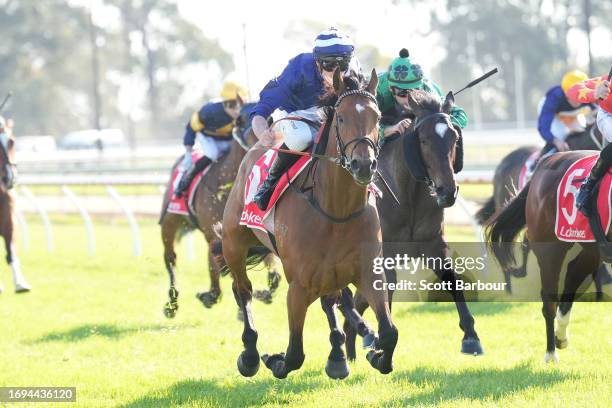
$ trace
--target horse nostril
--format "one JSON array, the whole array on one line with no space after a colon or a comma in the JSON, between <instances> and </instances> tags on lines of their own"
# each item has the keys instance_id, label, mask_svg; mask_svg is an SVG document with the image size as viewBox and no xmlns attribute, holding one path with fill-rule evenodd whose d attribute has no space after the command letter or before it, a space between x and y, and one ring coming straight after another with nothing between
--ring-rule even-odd
<instances>
[{"instance_id":1,"label":"horse nostril","mask_svg":"<svg viewBox=\"0 0 612 408\"><path fill-rule=\"evenodd\" d=\"M370 168L372 172L375 172L377 169L377 161L378 160L374 159L371 161Z\"/></svg>"},{"instance_id":2,"label":"horse nostril","mask_svg":"<svg viewBox=\"0 0 612 408\"><path fill-rule=\"evenodd\" d=\"M350 165L351 171L355 172L359 169L359 165L358 160L354 159L350 162Z\"/></svg>"}]
</instances>

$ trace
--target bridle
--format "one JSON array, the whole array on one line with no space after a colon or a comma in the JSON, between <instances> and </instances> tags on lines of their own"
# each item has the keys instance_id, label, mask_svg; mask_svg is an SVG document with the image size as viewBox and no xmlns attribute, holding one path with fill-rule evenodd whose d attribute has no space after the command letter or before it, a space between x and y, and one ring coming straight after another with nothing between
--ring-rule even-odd
<instances>
[{"instance_id":1,"label":"bridle","mask_svg":"<svg viewBox=\"0 0 612 408\"><path fill-rule=\"evenodd\" d=\"M413 127L413 132L417 133L419 129L427 122L434 119L438 118L442 118L448 121L452 118L449 114L442 112L434 112L417 119ZM432 196L436 194L436 189L435 182L429 177L428 173L423 181L428 187L429 191ZM457 187L455 194L456 195L458 191Z\"/></svg>"},{"instance_id":2,"label":"bridle","mask_svg":"<svg viewBox=\"0 0 612 408\"><path fill-rule=\"evenodd\" d=\"M374 157L377 158L380 150L379 146L370 138L366 136L362 136L354 139L345 144L340 137L339 130L339 120L336 110L344 99L349 96L356 95L366 96L369 99L378 107L378 104L375 96L366 90L350 90L341 94L338 98L333 108L332 114L336 115L334 123L336 140L337 156L334 161L341 167L350 172L350 163L349 158L347 155L347 148L352 145L351 156L357 146L361 143L365 143L374 150Z\"/></svg>"}]
</instances>

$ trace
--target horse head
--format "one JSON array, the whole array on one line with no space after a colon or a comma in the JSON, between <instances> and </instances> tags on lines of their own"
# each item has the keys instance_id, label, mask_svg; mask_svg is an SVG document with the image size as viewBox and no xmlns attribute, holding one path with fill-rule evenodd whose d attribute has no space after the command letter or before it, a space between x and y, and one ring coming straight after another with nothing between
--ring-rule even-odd
<instances>
[{"instance_id":1,"label":"horse head","mask_svg":"<svg viewBox=\"0 0 612 408\"><path fill-rule=\"evenodd\" d=\"M256 103L243 103L241 109L240 114L236 120L232 133L233 139L246 151L258 141L252 129L252 125L250 115Z\"/></svg>"},{"instance_id":2,"label":"horse head","mask_svg":"<svg viewBox=\"0 0 612 408\"><path fill-rule=\"evenodd\" d=\"M405 151L407 164L412 174L417 180L426 182L430 190L430 194L436 198L437 205L442 208L450 207L454 204L458 190L454 176L454 173L459 171L462 165L462 159L457 150L458 143L461 143L461 132L450 122L450 113L454 105L454 99L452 93L448 94L443 104L433 95L421 90L413 90L408 93L408 107L414 117L413 123L409 128L405 137Z\"/></svg>"},{"instance_id":3,"label":"horse head","mask_svg":"<svg viewBox=\"0 0 612 408\"><path fill-rule=\"evenodd\" d=\"M359 77L352 74L344 75L338 68L333 75L333 87L335 96L333 126L335 130L336 146L337 154L341 165L350 172L356 182L361 185L366 185L372 182L377 170L378 142L378 136L380 113L376 99L376 89L378 82L376 71L372 70L370 80L366 87L362 87Z\"/></svg>"}]
</instances>

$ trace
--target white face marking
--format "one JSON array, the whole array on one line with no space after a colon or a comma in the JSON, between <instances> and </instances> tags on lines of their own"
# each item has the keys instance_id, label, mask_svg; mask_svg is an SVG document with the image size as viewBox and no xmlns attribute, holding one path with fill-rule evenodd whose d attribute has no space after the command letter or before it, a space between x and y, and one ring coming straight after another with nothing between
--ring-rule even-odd
<instances>
[{"instance_id":1,"label":"white face marking","mask_svg":"<svg viewBox=\"0 0 612 408\"><path fill-rule=\"evenodd\" d=\"M435 131L438 135L440 138L444 138L444 136L446 132L448 129L448 127L446 123L437 123L435 126Z\"/></svg>"},{"instance_id":2,"label":"white face marking","mask_svg":"<svg viewBox=\"0 0 612 408\"><path fill-rule=\"evenodd\" d=\"M358 103L358 105L357 103L355 107L356 109L356 110L359 114L365 110L365 107L362 105Z\"/></svg>"}]
</instances>

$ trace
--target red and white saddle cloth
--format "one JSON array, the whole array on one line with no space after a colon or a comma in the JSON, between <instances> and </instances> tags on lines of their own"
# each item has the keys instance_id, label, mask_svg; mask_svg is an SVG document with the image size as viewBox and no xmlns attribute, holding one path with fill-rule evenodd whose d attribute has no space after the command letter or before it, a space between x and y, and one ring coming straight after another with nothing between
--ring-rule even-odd
<instances>
[{"instance_id":1,"label":"red and white saddle cloth","mask_svg":"<svg viewBox=\"0 0 612 408\"><path fill-rule=\"evenodd\" d=\"M533 173L530 169L533 165L533 164L537 159L540 151L535 151L529 156L523 165L519 174L518 191L521 191L529 181Z\"/></svg>"},{"instance_id":2,"label":"red and white saddle cloth","mask_svg":"<svg viewBox=\"0 0 612 408\"><path fill-rule=\"evenodd\" d=\"M192 203L196 189L203 177L208 171L210 167L210 164L199 174L194 178L187 192L178 198L173 194L184 172L180 170L178 165L173 171L171 177L171 183L169 191L170 197L167 212L183 215L189 215L189 208L192 208ZM199 150L192 150L192 163L194 163L198 160L203 157L203 153Z\"/></svg>"},{"instance_id":3,"label":"red and white saddle cloth","mask_svg":"<svg viewBox=\"0 0 612 408\"><path fill-rule=\"evenodd\" d=\"M589 225L589 220L576 208L575 203L582 182L589 173L599 156L596 154L591 156L585 157L577 161L570 166L562 178L557 190L556 219L555 232L558 239L568 242L594 242L596 241ZM611 214L611 200L612 174L608 171L601 181L597 198L597 209L601 222L603 231L607 234L610 228Z\"/></svg>"},{"instance_id":4,"label":"red and white saddle cloth","mask_svg":"<svg viewBox=\"0 0 612 408\"><path fill-rule=\"evenodd\" d=\"M253 199L259 188L266 178L270 167L279 153L275 150L269 149L266 153L259 158L252 168L245 185L244 199L245 205L241 216L240 225L244 225L248 227L266 231L274 232L273 223L273 214L276 203L282 194L289 186L289 181L293 182L298 175L303 171L311 160L311 156L303 156L298 159L283 176L281 176L276 186L267 208L265 211L259 209ZM281 143L274 147L278 148L283 144Z\"/></svg>"},{"instance_id":5,"label":"red and white saddle cloth","mask_svg":"<svg viewBox=\"0 0 612 408\"><path fill-rule=\"evenodd\" d=\"M259 188L266 178L269 170L277 155L277 151L270 149L257 161L253 167L245 184L244 200L245 204L241 217L240 224L274 234L274 212L275 206L281 196L289 186L289 182L293 182L306 167L311 160L310 156L302 156L279 180L268 205L268 208L264 211L259 209L253 199ZM371 197L382 197L382 193L374 183L371 183L368 188Z\"/></svg>"}]
</instances>

